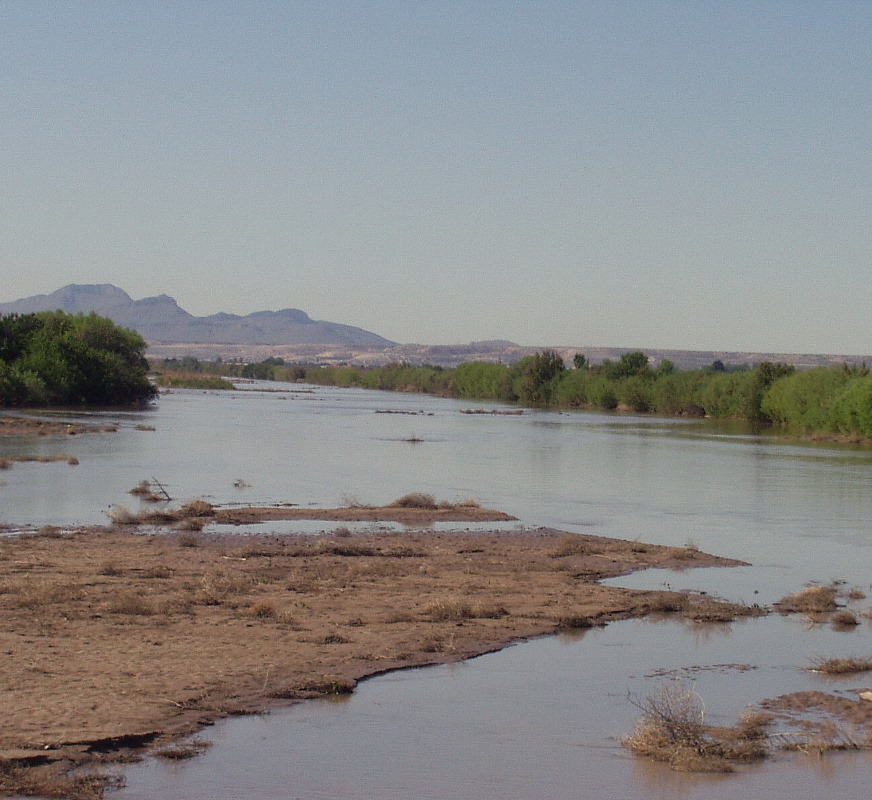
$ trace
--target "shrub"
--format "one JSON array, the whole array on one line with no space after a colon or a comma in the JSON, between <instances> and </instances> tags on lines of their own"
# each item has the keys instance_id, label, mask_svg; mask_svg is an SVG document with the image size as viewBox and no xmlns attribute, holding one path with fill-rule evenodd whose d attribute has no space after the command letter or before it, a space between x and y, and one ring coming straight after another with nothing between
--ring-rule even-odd
<instances>
[{"instance_id":1,"label":"shrub","mask_svg":"<svg viewBox=\"0 0 872 800\"><path fill-rule=\"evenodd\" d=\"M809 586L800 591L786 596L776 603L776 608L780 611L786 613L794 612L801 613L825 613L837 610L836 598L837 594L835 588L828 586Z\"/></svg>"},{"instance_id":2,"label":"shrub","mask_svg":"<svg viewBox=\"0 0 872 800\"><path fill-rule=\"evenodd\" d=\"M872 658L844 657L836 657L828 658L818 657L813 659L809 667L810 671L832 675L840 675L855 674L872 670Z\"/></svg>"},{"instance_id":3,"label":"shrub","mask_svg":"<svg viewBox=\"0 0 872 800\"><path fill-rule=\"evenodd\" d=\"M421 493L410 493L399 498L390 504L390 507L423 509L432 510L437 508L435 499L433 495Z\"/></svg>"}]
</instances>

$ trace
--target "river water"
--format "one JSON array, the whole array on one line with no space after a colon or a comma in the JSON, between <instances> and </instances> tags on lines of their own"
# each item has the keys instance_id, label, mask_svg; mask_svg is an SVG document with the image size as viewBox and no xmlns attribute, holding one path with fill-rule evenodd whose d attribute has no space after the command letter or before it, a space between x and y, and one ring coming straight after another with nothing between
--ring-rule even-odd
<instances>
[{"instance_id":1,"label":"river water","mask_svg":"<svg viewBox=\"0 0 872 800\"><path fill-rule=\"evenodd\" d=\"M415 490L453 501L470 497L519 517L520 523L674 545L696 544L703 550L748 561L752 567L675 572L651 571L621 579L621 585L703 589L737 601L769 603L811 581L841 580L872 594L869 558L872 553L872 450L848 446L797 443L714 422L529 410L520 415L462 413L471 409L505 410L503 406L391 393L260 383L229 392L174 391L148 411L106 411L68 417L119 426L118 432L70 437L17 437L0 442L0 456L68 454L81 462L18 463L0 475L0 523L16 526L105 522L110 505L136 505L127 491L143 479L157 478L179 501L201 496L216 504L289 502L329 507L354 500L378 505ZM676 677L692 683L705 699L708 720L729 722L751 702L802 689L855 690L872 676L830 680L804 670L815 655L872 655L872 622L845 633L798 619L773 616L729 625L691 626L675 622L627 621L578 636L548 637L460 664L389 674L362 683L349 699L309 702L263 716L226 721L206 732L214 745L204 756L180 764L150 759L127 770L128 787L112 795L119 800L153 798L731 798L744 796L854 798L866 795L872 779L870 754L783 758L724 777L683 775L629 756L618 744L640 714L632 702ZM330 530L330 523L273 523L272 530Z\"/></svg>"}]
</instances>

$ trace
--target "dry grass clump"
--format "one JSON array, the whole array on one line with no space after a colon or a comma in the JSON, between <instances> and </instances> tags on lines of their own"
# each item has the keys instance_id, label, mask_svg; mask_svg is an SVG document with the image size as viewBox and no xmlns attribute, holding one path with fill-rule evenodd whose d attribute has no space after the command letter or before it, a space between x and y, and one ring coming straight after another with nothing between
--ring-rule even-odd
<instances>
[{"instance_id":1,"label":"dry grass clump","mask_svg":"<svg viewBox=\"0 0 872 800\"><path fill-rule=\"evenodd\" d=\"M173 575L173 570L169 567L161 565L155 565L144 569L141 573L142 578L155 579L170 579Z\"/></svg>"},{"instance_id":2,"label":"dry grass clump","mask_svg":"<svg viewBox=\"0 0 872 800\"><path fill-rule=\"evenodd\" d=\"M729 622L741 617L766 616L766 609L758 605L750 606L722 601L707 596L696 600L690 599L682 610L682 616L693 621L702 623Z\"/></svg>"},{"instance_id":3,"label":"dry grass clump","mask_svg":"<svg viewBox=\"0 0 872 800\"><path fill-rule=\"evenodd\" d=\"M388 507L435 510L437 506L434 495L416 492L407 494L390 503Z\"/></svg>"},{"instance_id":4,"label":"dry grass clump","mask_svg":"<svg viewBox=\"0 0 872 800\"><path fill-rule=\"evenodd\" d=\"M35 535L40 538L55 539L63 538L64 535L62 529L53 525L44 525L38 529Z\"/></svg>"},{"instance_id":5,"label":"dry grass clump","mask_svg":"<svg viewBox=\"0 0 872 800\"><path fill-rule=\"evenodd\" d=\"M318 551L323 554L350 557L369 557L381 555L378 551L371 547L364 545L347 542L338 542L325 539L321 539L318 543Z\"/></svg>"},{"instance_id":6,"label":"dry grass clump","mask_svg":"<svg viewBox=\"0 0 872 800\"><path fill-rule=\"evenodd\" d=\"M231 574L220 570L209 574L204 575L194 595L194 600L203 605L221 605L234 596L247 594L253 589L253 582L248 576Z\"/></svg>"},{"instance_id":7,"label":"dry grass clump","mask_svg":"<svg viewBox=\"0 0 872 800\"><path fill-rule=\"evenodd\" d=\"M111 506L106 513L114 525L136 525L139 521L137 515L133 514L128 508L122 505Z\"/></svg>"},{"instance_id":8,"label":"dry grass clump","mask_svg":"<svg viewBox=\"0 0 872 800\"><path fill-rule=\"evenodd\" d=\"M446 598L432 602L424 608L423 613L429 617L432 621L457 621L474 618L476 615L471 604L463 600L456 598Z\"/></svg>"},{"instance_id":9,"label":"dry grass clump","mask_svg":"<svg viewBox=\"0 0 872 800\"><path fill-rule=\"evenodd\" d=\"M570 533L566 533L560 540L556 547L550 555L554 558L558 558L572 556L584 556L589 554L591 549L589 543L577 535Z\"/></svg>"},{"instance_id":10,"label":"dry grass clump","mask_svg":"<svg viewBox=\"0 0 872 800\"><path fill-rule=\"evenodd\" d=\"M836 610L838 606L836 602L837 590L831 586L821 586L817 585L806 587L798 592L788 595L780 600L775 604L777 609L783 613L828 613Z\"/></svg>"},{"instance_id":11,"label":"dry grass clump","mask_svg":"<svg viewBox=\"0 0 872 800\"><path fill-rule=\"evenodd\" d=\"M15 602L18 607L37 610L47 606L69 603L80 600L83 594L82 586L76 584L44 580L40 581L29 582L17 587L17 591L10 585L8 594L15 594Z\"/></svg>"},{"instance_id":12,"label":"dry grass clump","mask_svg":"<svg viewBox=\"0 0 872 800\"><path fill-rule=\"evenodd\" d=\"M465 498L456 503L455 506L458 508L479 508L481 507L480 503L477 499L473 498Z\"/></svg>"},{"instance_id":13,"label":"dry grass clump","mask_svg":"<svg viewBox=\"0 0 872 800\"><path fill-rule=\"evenodd\" d=\"M813 672L821 673L831 675L845 675L858 673L872 670L872 657L861 658L857 657L834 657L830 658L818 657L813 659L809 668Z\"/></svg>"},{"instance_id":14,"label":"dry grass clump","mask_svg":"<svg viewBox=\"0 0 872 800\"><path fill-rule=\"evenodd\" d=\"M200 539L192 533L182 533L177 538L177 544L181 547L198 547L200 544Z\"/></svg>"},{"instance_id":15,"label":"dry grass clump","mask_svg":"<svg viewBox=\"0 0 872 800\"><path fill-rule=\"evenodd\" d=\"M207 524L208 520L201 517L186 517L178 522L175 526L177 530L195 532L202 531Z\"/></svg>"},{"instance_id":16,"label":"dry grass clump","mask_svg":"<svg viewBox=\"0 0 872 800\"><path fill-rule=\"evenodd\" d=\"M657 692L640 701L632 701L643 713L633 732L623 739L623 744L634 753L669 764L675 769L700 772L732 772L734 764L764 759L769 751L766 729L771 718L758 712L748 713L742 716L736 726L727 728L712 728L705 725L705 711L702 699L694 689L681 684L666 684Z\"/></svg>"},{"instance_id":17,"label":"dry grass clump","mask_svg":"<svg viewBox=\"0 0 872 800\"><path fill-rule=\"evenodd\" d=\"M211 746L211 742L196 739L189 742L177 744L155 750L153 755L160 758L171 760L183 760L192 758L201 754Z\"/></svg>"},{"instance_id":18,"label":"dry grass clump","mask_svg":"<svg viewBox=\"0 0 872 800\"><path fill-rule=\"evenodd\" d=\"M201 499L196 499L188 502L178 512L179 516L183 518L193 518L214 516L214 507L209 503Z\"/></svg>"},{"instance_id":19,"label":"dry grass clump","mask_svg":"<svg viewBox=\"0 0 872 800\"><path fill-rule=\"evenodd\" d=\"M850 610L844 609L833 614L830 619L831 626L836 630L845 631L853 629L860 624L856 615Z\"/></svg>"},{"instance_id":20,"label":"dry grass clump","mask_svg":"<svg viewBox=\"0 0 872 800\"><path fill-rule=\"evenodd\" d=\"M147 480L142 480L139 484L128 491L129 494L136 496L147 502L158 502L165 498L162 497L153 491L151 482Z\"/></svg>"},{"instance_id":21,"label":"dry grass clump","mask_svg":"<svg viewBox=\"0 0 872 800\"><path fill-rule=\"evenodd\" d=\"M30 770L11 761L1 760L0 765L0 791L3 795L26 796L36 796L46 798L64 798L64 800L101 800L104 796L104 790L111 788L120 788L124 786L124 777L116 775L92 773L66 776L53 775L49 773L43 774L35 770Z\"/></svg>"},{"instance_id":22,"label":"dry grass clump","mask_svg":"<svg viewBox=\"0 0 872 800\"><path fill-rule=\"evenodd\" d=\"M110 577L119 577L124 574L124 570L115 561L107 560L102 563L98 570L99 575Z\"/></svg>"},{"instance_id":23,"label":"dry grass clump","mask_svg":"<svg viewBox=\"0 0 872 800\"><path fill-rule=\"evenodd\" d=\"M130 592L124 592L111 599L108 606L108 611L114 614L136 616L152 616L155 612L153 605L141 596Z\"/></svg>"},{"instance_id":24,"label":"dry grass clump","mask_svg":"<svg viewBox=\"0 0 872 800\"><path fill-rule=\"evenodd\" d=\"M250 612L253 617L260 619L272 619L276 617L276 610L275 605L267 601L257 601L250 608Z\"/></svg>"}]
</instances>

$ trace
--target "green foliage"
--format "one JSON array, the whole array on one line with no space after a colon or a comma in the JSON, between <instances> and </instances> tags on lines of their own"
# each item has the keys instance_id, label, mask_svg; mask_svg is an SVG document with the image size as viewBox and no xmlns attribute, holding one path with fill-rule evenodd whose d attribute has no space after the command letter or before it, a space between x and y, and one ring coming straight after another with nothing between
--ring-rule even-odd
<instances>
[{"instance_id":1,"label":"green foliage","mask_svg":"<svg viewBox=\"0 0 872 800\"><path fill-rule=\"evenodd\" d=\"M511 391L511 382L509 368L501 364L481 362L470 362L459 365L454 371L454 381L455 393L459 396L466 399L510 399Z\"/></svg>"},{"instance_id":2,"label":"green foliage","mask_svg":"<svg viewBox=\"0 0 872 800\"><path fill-rule=\"evenodd\" d=\"M584 354L580 353L576 353L573 358L573 365L576 370L584 370L589 369L590 365L587 358Z\"/></svg>"},{"instance_id":3,"label":"green foliage","mask_svg":"<svg viewBox=\"0 0 872 800\"><path fill-rule=\"evenodd\" d=\"M599 371L611 380L617 380L637 375L641 375L650 372L647 357L642 351L632 351L622 354L618 362L613 362L608 359L604 359Z\"/></svg>"},{"instance_id":4,"label":"green foliage","mask_svg":"<svg viewBox=\"0 0 872 800\"><path fill-rule=\"evenodd\" d=\"M788 376L774 382L764 396L761 405L761 411L774 423L800 428L809 431L825 431L833 428L831 417L831 407L836 397L841 395L842 389L853 376L849 370L841 367L831 368L819 367Z\"/></svg>"},{"instance_id":5,"label":"green foliage","mask_svg":"<svg viewBox=\"0 0 872 800\"><path fill-rule=\"evenodd\" d=\"M0 317L0 406L122 404L145 402L154 397L155 389L147 379L148 364L143 355L146 345L143 339L133 331L117 327L109 320L95 315L71 315L59 311Z\"/></svg>"},{"instance_id":6,"label":"green foliage","mask_svg":"<svg viewBox=\"0 0 872 800\"><path fill-rule=\"evenodd\" d=\"M532 356L525 357L516 363L511 369L512 391L522 403L530 405L547 405L552 402L558 378L566 369L563 359L556 351L547 349Z\"/></svg>"},{"instance_id":7,"label":"green foliage","mask_svg":"<svg viewBox=\"0 0 872 800\"><path fill-rule=\"evenodd\" d=\"M321 366L288 365L276 357L255 364L199 362L193 359L163 361L165 368L185 367L186 371L273 380L302 380L318 384L437 394L468 399L486 399L530 405L609 410L624 408L642 413L740 419L755 422L772 422L801 429L872 436L872 416L866 367L819 368L797 373L792 366L765 362L752 369L746 366L728 367L717 361L708 369L678 372L667 358L652 370L643 351L625 352L618 361L592 366L581 352L573 358L574 369L567 369L561 356L554 350L544 350L508 366L499 363L469 362L452 369L396 363L381 367ZM63 360L48 346L42 352L44 372L13 370L0 360L0 390L5 396L40 395L75 378L63 370Z\"/></svg>"},{"instance_id":8,"label":"green foliage","mask_svg":"<svg viewBox=\"0 0 872 800\"><path fill-rule=\"evenodd\" d=\"M865 438L872 438L872 375L867 374L851 378L845 385L842 390L832 403L830 411L830 429L843 433L858 435Z\"/></svg>"}]
</instances>

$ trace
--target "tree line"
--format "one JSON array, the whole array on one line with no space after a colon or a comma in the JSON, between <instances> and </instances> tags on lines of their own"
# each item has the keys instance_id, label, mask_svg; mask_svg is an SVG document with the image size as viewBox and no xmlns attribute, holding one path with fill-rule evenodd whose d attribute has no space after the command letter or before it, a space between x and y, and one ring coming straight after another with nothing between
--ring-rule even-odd
<instances>
[{"instance_id":1,"label":"tree line","mask_svg":"<svg viewBox=\"0 0 872 800\"><path fill-rule=\"evenodd\" d=\"M148 379L148 363L144 355L147 343L136 332L117 326L110 320L93 313L72 315L59 311L27 314L14 314L0 317L0 407L87 405L120 405L149 402L157 393Z\"/></svg>"},{"instance_id":2,"label":"tree line","mask_svg":"<svg viewBox=\"0 0 872 800\"><path fill-rule=\"evenodd\" d=\"M486 362L470 362L451 368L395 363L377 367L291 365L275 358L253 364L202 362L191 359L162 361L157 367L268 380L304 381L316 384L423 393L474 400L494 400L530 406L602 410L620 410L664 415L746 420L753 423L779 425L800 431L850 435L872 439L872 377L865 365L842 365L798 371L791 365L766 362L757 365L728 368L717 360L708 369L680 371L666 358L655 367L641 350L624 353L618 360L593 364L581 353L576 354L570 367L557 352L547 349L509 365Z\"/></svg>"}]
</instances>

